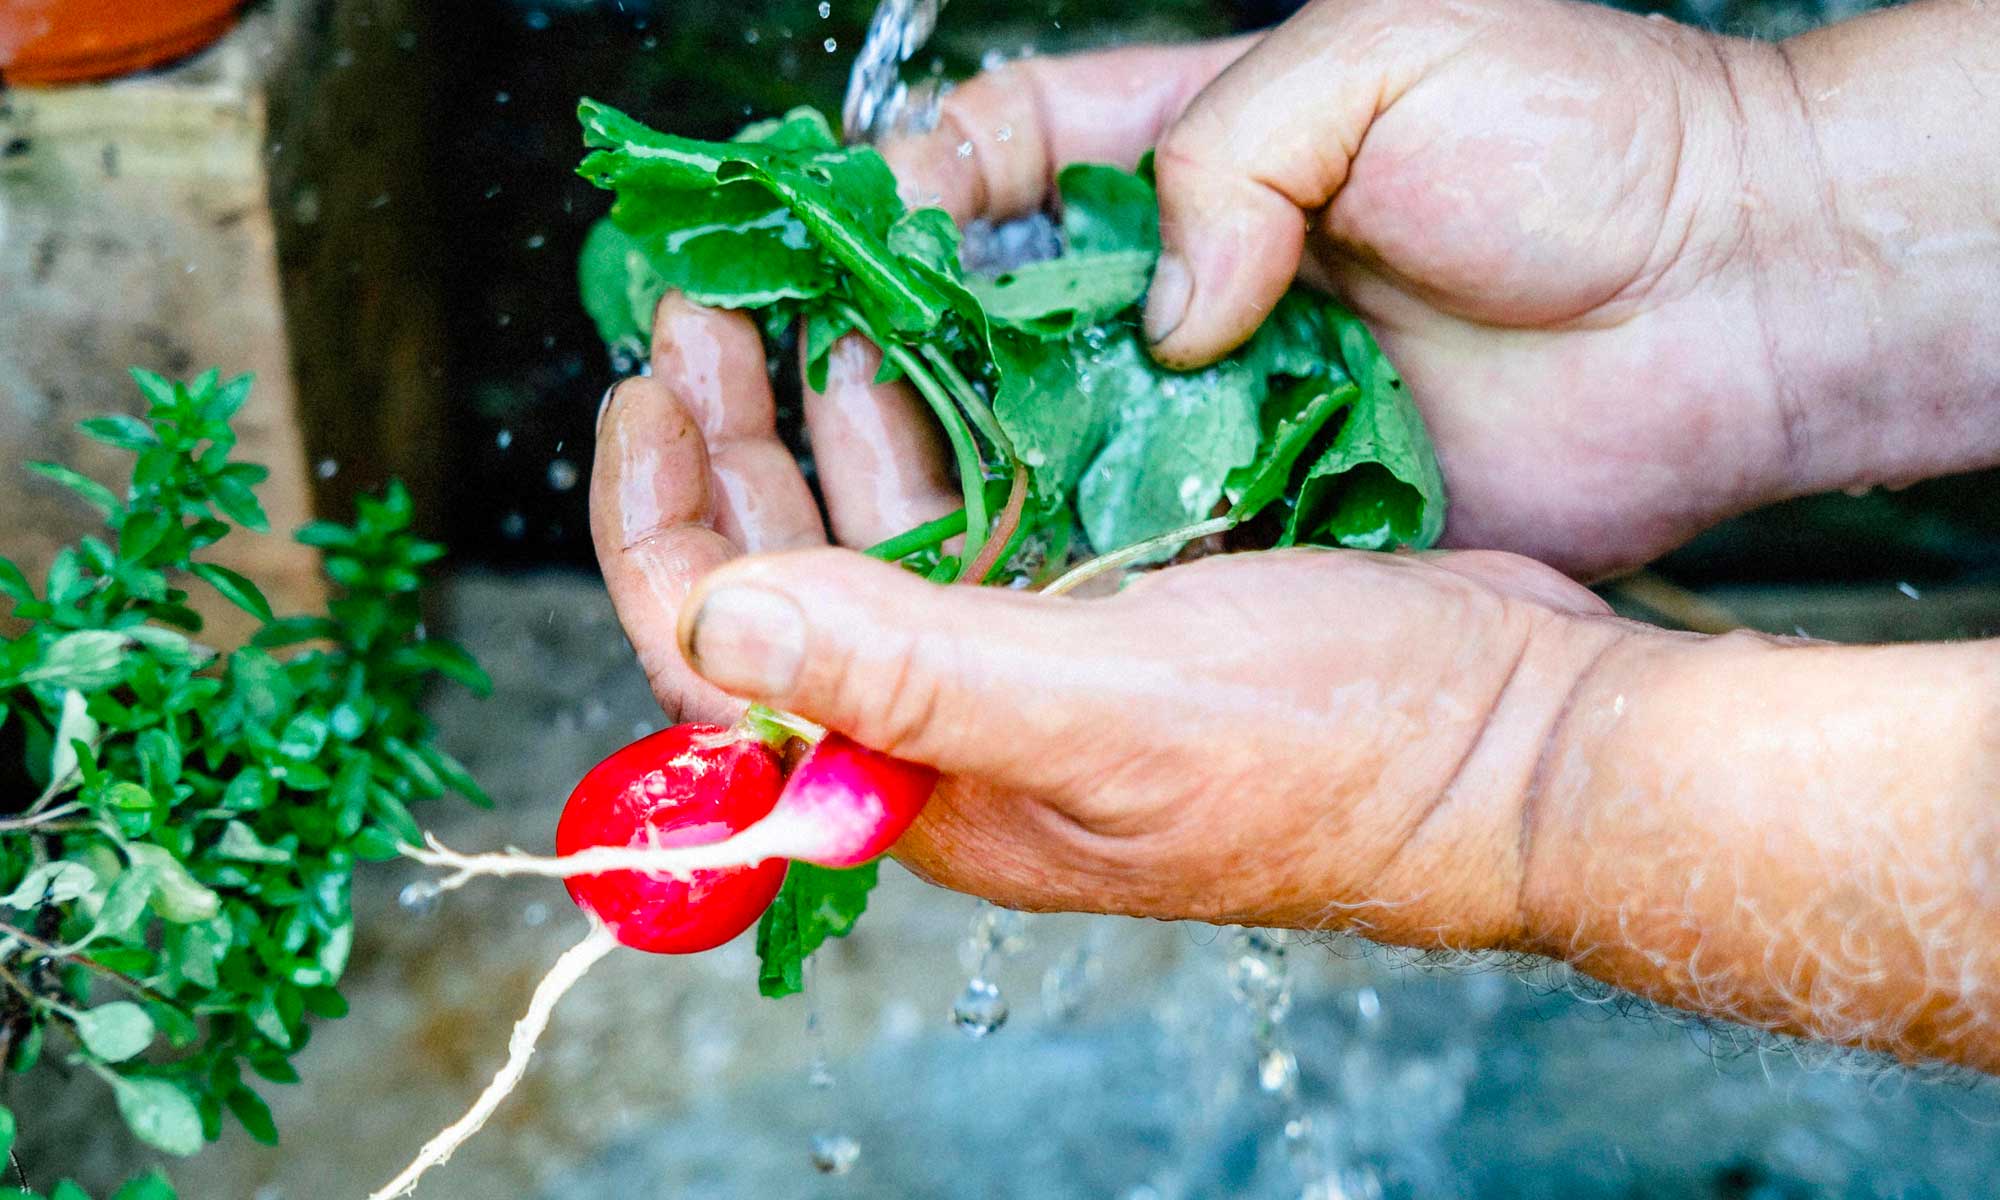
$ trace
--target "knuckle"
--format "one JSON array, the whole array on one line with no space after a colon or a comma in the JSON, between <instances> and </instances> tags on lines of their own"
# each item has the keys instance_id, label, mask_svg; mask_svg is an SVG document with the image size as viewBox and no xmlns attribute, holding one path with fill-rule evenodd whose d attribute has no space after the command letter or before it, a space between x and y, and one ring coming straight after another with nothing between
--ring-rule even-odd
<instances>
[{"instance_id":1,"label":"knuckle","mask_svg":"<svg viewBox=\"0 0 2000 1200\"><path fill-rule=\"evenodd\" d=\"M889 660L867 696L854 696L856 721L867 728L871 745L891 755L922 758L946 723L943 710L946 688L961 685L956 640L929 631L912 634ZM850 673L850 678L859 678L861 673Z\"/></svg>"}]
</instances>

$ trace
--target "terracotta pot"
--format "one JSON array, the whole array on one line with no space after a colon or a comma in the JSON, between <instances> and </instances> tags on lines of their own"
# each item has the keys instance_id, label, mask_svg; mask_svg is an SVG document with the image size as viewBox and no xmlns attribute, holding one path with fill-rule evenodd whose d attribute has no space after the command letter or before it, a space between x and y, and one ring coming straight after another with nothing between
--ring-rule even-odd
<instances>
[{"instance_id":1,"label":"terracotta pot","mask_svg":"<svg viewBox=\"0 0 2000 1200\"><path fill-rule=\"evenodd\" d=\"M7 85L59 84L102 79L148 68L189 54L209 44L229 29L243 0L0 0L0 80Z\"/></svg>"}]
</instances>

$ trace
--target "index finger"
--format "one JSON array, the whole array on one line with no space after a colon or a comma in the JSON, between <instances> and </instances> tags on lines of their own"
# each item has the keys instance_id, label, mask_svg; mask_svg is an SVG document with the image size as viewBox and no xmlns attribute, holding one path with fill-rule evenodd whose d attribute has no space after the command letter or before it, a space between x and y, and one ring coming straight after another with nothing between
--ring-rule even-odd
<instances>
[{"instance_id":1,"label":"index finger","mask_svg":"<svg viewBox=\"0 0 2000 1200\"><path fill-rule=\"evenodd\" d=\"M1181 45L1130 47L1064 56L1027 58L980 74L954 90L941 103L937 126L929 133L889 141L881 149L896 174L905 201L913 207L942 207L959 223L974 219L1007 220L1044 208L1061 167L1078 162L1106 163L1130 169L1210 81L1255 44L1261 35Z\"/></svg>"}]
</instances>

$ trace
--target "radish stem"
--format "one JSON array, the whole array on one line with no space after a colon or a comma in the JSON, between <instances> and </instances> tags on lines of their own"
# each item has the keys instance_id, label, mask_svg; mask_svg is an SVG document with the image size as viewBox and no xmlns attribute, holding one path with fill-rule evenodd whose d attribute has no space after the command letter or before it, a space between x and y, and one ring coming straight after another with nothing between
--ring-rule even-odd
<instances>
[{"instance_id":1,"label":"radish stem","mask_svg":"<svg viewBox=\"0 0 2000 1200\"><path fill-rule=\"evenodd\" d=\"M1175 529L1083 562L1056 579L1041 590L1043 595L1061 595L1106 572L1131 563L1164 548L1225 532L1236 526L1235 518L1225 515Z\"/></svg>"},{"instance_id":2,"label":"radish stem","mask_svg":"<svg viewBox=\"0 0 2000 1200\"><path fill-rule=\"evenodd\" d=\"M840 314L902 369L944 427L958 466L966 516L966 555L976 554L986 537L988 513L984 491L985 480L982 463L965 416L951 396L916 355L895 341L878 335L862 313L851 305L841 305Z\"/></svg>"},{"instance_id":3,"label":"radish stem","mask_svg":"<svg viewBox=\"0 0 2000 1200\"><path fill-rule=\"evenodd\" d=\"M862 552L868 556L887 561L894 562L918 551L930 548L964 532L966 525L966 511L962 508L951 513L920 525L876 544Z\"/></svg>"},{"instance_id":4,"label":"radish stem","mask_svg":"<svg viewBox=\"0 0 2000 1200\"><path fill-rule=\"evenodd\" d=\"M983 550L969 561L958 576L958 582L982 583L990 572L1003 561L1021 527L1021 519L1029 491L1027 467L1016 461L1009 495L1004 508L995 520L991 536Z\"/></svg>"},{"instance_id":5,"label":"radish stem","mask_svg":"<svg viewBox=\"0 0 2000 1200\"><path fill-rule=\"evenodd\" d=\"M415 1159L387 1184L369 1195L368 1200L386 1200L411 1194L424 1172L441 1164L482 1127L523 1078L540 1037L548 1024L555 1006L586 972L618 944L607 926L592 917L590 931L583 940L563 954L536 987L527 1011L512 1029L507 1060L465 1115L425 1143Z\"/></svg>"}]
</instances>

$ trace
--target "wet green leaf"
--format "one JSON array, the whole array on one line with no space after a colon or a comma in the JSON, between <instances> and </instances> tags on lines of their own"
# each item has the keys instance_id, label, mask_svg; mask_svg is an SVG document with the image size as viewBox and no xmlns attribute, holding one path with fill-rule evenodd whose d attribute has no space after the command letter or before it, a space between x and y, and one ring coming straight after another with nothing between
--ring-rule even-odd
<instances>
[{"instance_id":1,"label":"wet green leaf","mask_svg":"<svg viewBox=\"0 0 2000 1200\"><path fill-rule=\"evenodd\" d=\"M758 925L757 946L760 960L759 991L767 997L779 997L803 990L804 962L829 938L848 934L866 907L868 896L878 880L877 863L841 871L795 862L788 868L784 885Z\"/></svg>"}]
</instances>

